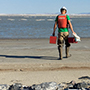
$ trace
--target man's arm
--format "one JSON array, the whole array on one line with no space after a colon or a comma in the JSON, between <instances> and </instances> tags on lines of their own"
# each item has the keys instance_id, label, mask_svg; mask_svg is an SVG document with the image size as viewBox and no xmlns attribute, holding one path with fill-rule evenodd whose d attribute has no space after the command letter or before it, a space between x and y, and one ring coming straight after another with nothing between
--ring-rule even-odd
<instances>
[{"instance_id":1,"label":"man's arm","mask_svg":"<svg viewBox=\"0 0 90 90\"><path fill-rule=\"evenodd\" d=\"M57 27L57 22L55 22L53 30L53 36L55 36L55 32Z\"/></svg>"},{"instance_id":2,"label":"man's arm","mask_svg":"<svg viewBox=\"0 0 90 90\"><path fill-rule=\"evenodd\" d=\"M72 32L72 33L76 34L73 29L73 27L70 20L68 20L69 25Z\"/></svg>"}]
</instances>

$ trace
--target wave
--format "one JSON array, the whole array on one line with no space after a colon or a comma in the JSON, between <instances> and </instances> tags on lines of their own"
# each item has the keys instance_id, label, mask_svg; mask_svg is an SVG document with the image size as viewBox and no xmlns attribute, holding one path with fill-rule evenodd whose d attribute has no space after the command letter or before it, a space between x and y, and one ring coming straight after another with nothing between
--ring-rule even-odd
<instances>
[{"instance_id":1,"label":"wave","mask_svg":"<svg viewBox=\"0 0 90 90\"><path fill-rule=\"evenodd\" d=\"M12 21L16 20L14 19L9 18L6 20Z\"/></svg>"},{"instance_id":2,"label":"wave","mask_svg":"<svg viewBox=\"0 0 90 90\"><path fill-rule=\"evenodd\" d=\"M54 19L47 19L47 21L54 21Z\"/></svg>"},{"instance_id":3,"label":"wave","mask_svg":"<svg viewBox=\"0 0 90 90\"><path fill-rule=\"evenodd\" d=\"M27 21L27 19L21 19L19 20Z\"/></svg>"},{"instance_id":4,"label":"wave","mask_svg":"<svg viewBox=\"0 0 90 90\"><path fill-rule=\"evenodd\" d=\"M36 19L36 21L45 21L45 19Z\"/></svg>"}]
</instances>

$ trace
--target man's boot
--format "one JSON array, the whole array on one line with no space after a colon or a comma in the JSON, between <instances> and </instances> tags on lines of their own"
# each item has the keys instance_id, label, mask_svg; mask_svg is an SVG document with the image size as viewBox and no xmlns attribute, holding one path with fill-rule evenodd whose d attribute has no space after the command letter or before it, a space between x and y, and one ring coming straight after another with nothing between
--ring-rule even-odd
<instances>
[{"instance_id":1,"label":"man's boot","mask_svg":"<svg viewBox=\"0 0 90 90\"><path fill-rule=\"evenodd\" d=\"M62 60L62 48L59 44L58 48L59 54L59 60Z\"/></svg>"},{"instance_id":2,"label":"man's boot","mask_svg":"<svg viewBox=\"0 0 90 90\"><path fill-rule=\"evenodd\" d=\"M69 56L69 48L71 47L66 47L65 51L66 53L66 58L67 58L71 56L71 53Z\"/></svg>"}]
</instances>

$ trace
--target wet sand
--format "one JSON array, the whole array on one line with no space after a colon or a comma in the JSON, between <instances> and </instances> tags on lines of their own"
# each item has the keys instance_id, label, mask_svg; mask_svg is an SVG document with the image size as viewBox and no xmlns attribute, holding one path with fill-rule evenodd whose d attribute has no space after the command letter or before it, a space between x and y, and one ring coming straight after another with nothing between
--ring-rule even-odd
<instances>
[{"instance_id":1,"label":"wet sand","mask_svg":"<svg viewBox=\"0 0 90 90\"><path fill-rule=\"evenodd\" d=\"M71 44L70 53L73 55L69 58L65 58L65 51L63 47L63 60L58 60L58 54L57 45L55 44L49 44L49 39L0 39L0 84L8 84L17 83L21 83L26 85L39 84L43 82L47 82L54 81L58 83L63 82L68 82L72 80L79 81L78 78L82 77L83 76L90 76L90 38L81 38L81 42L75 43L76 44Z\"/></svg>"}]
</instances>

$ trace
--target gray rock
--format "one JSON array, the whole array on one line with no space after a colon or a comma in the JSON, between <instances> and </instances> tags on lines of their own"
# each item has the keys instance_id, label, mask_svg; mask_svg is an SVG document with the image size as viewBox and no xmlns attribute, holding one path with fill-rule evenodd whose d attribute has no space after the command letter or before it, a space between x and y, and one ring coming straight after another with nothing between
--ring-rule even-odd
<instances>
[{"instance_id":1,"label":"gray rock","mask_svg":"<svg viewBox=\"0 0 90 90\"><path fill-rule=\"evenodd\" d=\"M38 85L33 84L35 85L31 86L32 90L41 90L41 88L40 84Z\"/></svg>"},{"instance_id":2,"label":"gray rock","mask_svg":"<svg viewBox=\"0 0 90 90\"><path fill-rule=\"evenodd\" d=\"M63 90L64 88L64 86L60 84L58 84L58 90Z\"/></svg>"},{"instance_id":3,"label":"gray rock","mask_svg":"<svg viewBox=\"0 0 90 90\"><path fill-rule=\"evenodd\" d=\"M84 82L80 83L78 83L73 86L73 88L78 89L87 88L88 86L89 85Z\"/></svg>"},{"instance_id":4,"label":"gray rock","mask_svg":"<svg viewBox=\"0 0 90 90\"><path fill-rule=\"evenodd\" d=\"M31 90L30 87L26 86L23 86L23 90Z\"/></svg>"},{"instance_id":5,"label":"gray rock","mask_svg":"<svg viewBox=\"0 0 90 90\"><path fill-rule=\"evenodd\" d=\"M82 88L87 88L88 86L88 84L84 82L82 82L81 85Z\"/></svg>"},{"instance_id":6,"label":"gray rock","mask_svg":"<svg viewBox=\"0 0 90 90\"><path fill-rule=\"evenodd\" d=\"M44 90L45 87L45 90L56 90L58 86L56 82L45 82L47 83L42 83L41 86Z\"/></svg>"},{"instance_id":7,"label":"gray rock","mask_svg":"<svg viewBox=\"0 0 90 90\"><path fill-rule=\"evenodd\" d=\"M9 89L10 90L23 90L22 84L20 83L15 83L15 84L10 86Z\"/></svg>"},{"instance_id":8,"label":"gray rock","mask_svg":"<svg viewBox=\"0 0 90 90\"><path fill-rule=\"evenodd\" d=\"M10 86L8 90L30 90L30 87L23 85L20 83L15 83L15 84Z\"/></svg>"},{"instance_id":9,"label":"gray rock","mask_svg":"<svg viewBox=\"0 0 90 90\"><path fill-rule=\"evenodd\" d=\"M5 84L0 84L0 90L8 90L9 86Z\"/></svg>"},{"instance_id":10,"label":"gray rock","mask_svg":"<svg viewBox=\"0 0 90 90\"><path fill-rule=\"evenodd\" d=\"M71 83L65 83L65 82L58 84L55 82L46 82L39 84L30 86L30 87L23 85L20 83L16 83L10 86L5 84L0 84L0 90L90 90L90 82L85 82L77 83L74 81L69 82Z\"/></svg>"},{"instance_id":11,"label":"gray rock","mask_svg":"<svg viewBox=\"0 0 90 90\"><path fill-rule=\"evenodd\" d=\"M56 90L58 86L56 82L47 82L37 85L33 85L32 88L34 90Z\"/></svg>"}]
</instances>

